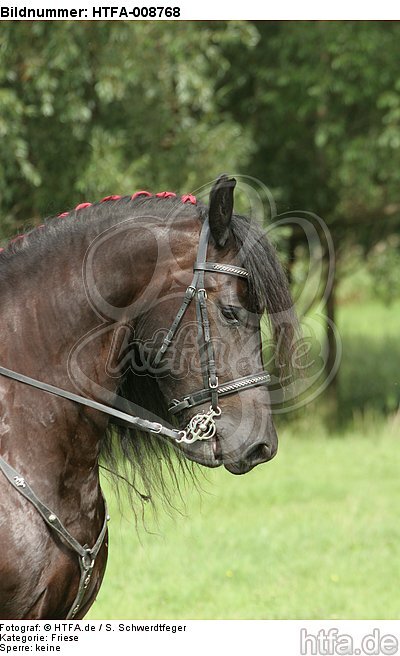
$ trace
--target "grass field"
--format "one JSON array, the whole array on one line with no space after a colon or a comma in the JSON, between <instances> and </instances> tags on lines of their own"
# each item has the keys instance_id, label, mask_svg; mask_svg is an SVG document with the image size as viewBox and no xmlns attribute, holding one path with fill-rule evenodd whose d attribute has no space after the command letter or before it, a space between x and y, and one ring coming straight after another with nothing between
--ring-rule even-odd
<instances>
[{"instance_id":1,"label":"grass field","mask_svg":"<svg viewBox=\"0 0 400 656\"><path fill-rule=\"evenodd\" d=\"M392 422L364 433L315 438L282 434L279 458L243 477L234 477L223 471L212 472L201 499L195 491L187 495L187 517L176 516L172 519L162 512L157 534L140 533L140 542L133 523L121 518L119 510L109 495L112 516L109 563L105 580L97 601L89 615L91 619L214 618L399 618L400 602L398 573L400 562L400 496L399 473L400 468L399 427Z\"/></svg>"},{"instance_id":2,"label":"grass field","mask_svg":"<svg viewBox=\"0 0 400 656\"><path fill-rule=\"evenodd\" d=\"M280 450L275 460L242 477L235 477L222 470L209 472L201 495L192 489L187 492L185 515L168 516L160 507L158 526L149 521L152 532L136 531L131 512L125 505L123 518L115 500L105 484L111 515L109 564L100 594L88 617L107 619L195 618L199 619L396 618L400 616L399 572L400 562L400 418L383 418L393 399L398 405L400 308L399 303L389 309L371 302L340 309L339 320L344 342L344 361L341 373L341 397L354 410L352 419L337 434L327 433L319 419L317 407L308 409L300 420L280 425Z\"/></svg>"}]
</instances>

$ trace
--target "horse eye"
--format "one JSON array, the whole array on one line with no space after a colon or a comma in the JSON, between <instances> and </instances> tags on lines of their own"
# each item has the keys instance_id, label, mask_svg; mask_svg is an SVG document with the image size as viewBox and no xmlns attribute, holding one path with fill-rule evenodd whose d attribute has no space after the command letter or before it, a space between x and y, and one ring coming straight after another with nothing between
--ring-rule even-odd
<instances>
[{"instance_id":1,"label":"horse eye","mask_svg":"<svg viewBox=\"0 0 400 656\"><path fill-rule=\"evenodd\" d=\"M221 312L224 317L228 322L229 323L233 325L239 325L240 323L240 318L241 308L232 306L225 306L221 307Z\"/></svg>"}]
</instances>

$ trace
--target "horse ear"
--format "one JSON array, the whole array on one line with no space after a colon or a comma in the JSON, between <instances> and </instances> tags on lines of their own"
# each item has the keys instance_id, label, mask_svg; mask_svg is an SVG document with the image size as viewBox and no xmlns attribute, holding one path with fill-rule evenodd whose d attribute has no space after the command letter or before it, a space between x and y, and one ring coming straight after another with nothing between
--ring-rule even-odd
<instances>
[{"instance_id":1,"label":"horse ear","mask_svg":"<svg viewBox=\"0 0 400 656\"><path fill-rule=\"evenodd\" d=\"M221 248L226 244L229 234L229 228L232 216L234 200L233 199L236 182L235 178L229 178L223 173L216 181L210 193L209 210L209 219L210 231L214 239L217 246Z\"/></svg>"}]
</instances>

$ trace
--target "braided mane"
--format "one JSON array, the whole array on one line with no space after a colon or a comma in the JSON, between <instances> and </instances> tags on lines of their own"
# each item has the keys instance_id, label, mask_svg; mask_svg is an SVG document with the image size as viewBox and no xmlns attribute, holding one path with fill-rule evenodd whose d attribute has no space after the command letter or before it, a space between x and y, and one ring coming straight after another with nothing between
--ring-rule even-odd
<instances>
[{"instance_id":1,"label":"braided mane","mask_svg":"<svg viewBox=\"0 0 400 656\"><path fill-rule=\"evenodd\" d=\"M90 202L81 202L71 211L65 211L60 213L55 217L51 217L47 221L47 223L42 223L27 234L22 233L11 239L5 247L0 247L0 254L8 250L12 252L18 249L25 237L35 230L41 230L45 228L50 219L58 218L59 219L70 216L72 212L80 212L80 211L93 206L94 204ZM101 199L97 204L119 200L123 198L133 201L141 197L151 198L152 197L163 199L174 198L178 198L176 193L168 191L159 192L153 195L153 194L144 190L136 192L129 197L123 197L119 195L109 195ZM185 194L180 197L182 204L189 203L196 206L197 202L196 197L190 194Z\"/></svg>"}]
</instances>

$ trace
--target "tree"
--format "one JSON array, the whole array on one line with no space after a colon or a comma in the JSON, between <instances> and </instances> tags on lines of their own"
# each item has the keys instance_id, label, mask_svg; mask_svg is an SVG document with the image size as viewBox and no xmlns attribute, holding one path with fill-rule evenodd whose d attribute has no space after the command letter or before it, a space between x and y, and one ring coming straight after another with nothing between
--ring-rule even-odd
<instances>
[{"instance_id":1,"label":"tree","mask_svg":"<svg viewBox=\"0 0 400 656\"><path fill-rule=\"evenodd\" d=\"M361 245L367 253L378 240L400 230L399 186L400 182L400 78L397 70L400 53L400 24L385 22L315 22L256 23L259 36L258 44L246 54L234 47L229 52L236 82L228 99L233 118L251 127L256 150L248 166L248 172L266 183L274 192L281 210L304 210L314 212L324 219L330 229L339 263L344 252L354 244ZM335 283L326 304L328 319L335 321ZM335 356L335 341L327 323L327 336L330 347L329 368ZM293 232L290 245L292 255L302 239L301 232ZM237 68L248 71L246 75L237 75Z\"/></svg>"},{"instance_id":2,"label":"tree","mask_svg":"<svg viewBox=\"0 0 400 656\"><path fill-rule=\"evenodd\" d=\"M201 24L186 22L166 23L152 22L123 23L37 22L32 23L4 24L0 33L0 135L2 142L0 157L0 214L2 235L10 235L27 221L63 210L81 200L94 199L110 193L131 193L139 188L191 190L222 171L236 169L239 161L246 161L251 145L249 134L227 113L219 110L220 98L226 91L221 80L229 64L223 49L237 42L244 50L252 45L254 27L242 22Z\"/></svg>"}]
</instances>

